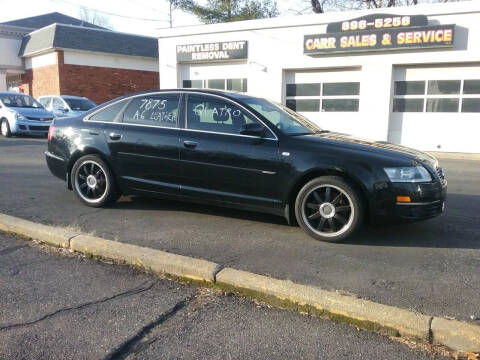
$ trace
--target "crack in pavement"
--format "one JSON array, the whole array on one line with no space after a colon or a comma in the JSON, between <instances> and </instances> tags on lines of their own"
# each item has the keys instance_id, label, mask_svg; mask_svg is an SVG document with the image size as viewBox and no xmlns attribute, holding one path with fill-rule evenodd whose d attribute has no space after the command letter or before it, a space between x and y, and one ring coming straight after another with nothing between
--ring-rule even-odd
<instances>
[{"instance_id":1,"label":"crack in pavement","mask_svg":"<svg viewBox=\"0 0 480 360\"><path fill-rule=\"evenodd\" d=\"M118 298L126 297L142 293L147 291L151 289L158 281L151 281L153 282L145 282L141 285L139 287L122 292L109 297L105 297L100 299L85 303L76 306L64 308L55 311L51 313L45 315L35 320L23 323L9 324L10 325L0 326L0 331L10 330L14 328L22 327L32 325L52 317L58 314L65 312L74 310L78 310L94 305L117 299ZM148 283L150 283L146 286L144 286Z\"/></svg>"},{"instance_id":2,"label":"crack in pavement","mask_svg":"<svg viewBox=\"0 0 480 360\"><path fill-rule=\"evenodd\" d=\"M24 245L20 245L6 248L2 250L0 250L0 256L3 256L8 255L14 252L23 248L25 248L29 246L26 244Z\"/></svg>"},{"instance_id":3,"label":"crack in pavement","mask_svg":"<svg viewBox=\"0 0 480 360\"><path fill-rule=\"evenodd\" d=\"M114 350L109 354L104 357L104 360L108 360L125 359L131 354L136 352L138 344L155 328L174 316L180 311L189 305L190 302L195 298L197 294L194 294L178 302L171 308L160 315L153 321L149 323L142 328L134 335L121 344Z\"/></svg>"}]
</instances>

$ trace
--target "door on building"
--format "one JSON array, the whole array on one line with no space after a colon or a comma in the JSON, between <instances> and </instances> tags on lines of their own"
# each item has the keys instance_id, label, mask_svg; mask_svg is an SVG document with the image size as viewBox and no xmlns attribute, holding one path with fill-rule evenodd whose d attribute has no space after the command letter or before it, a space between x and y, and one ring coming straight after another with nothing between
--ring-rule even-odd
<instances>
[{"instance_id":1,"label":"door on building","mask_svg":"<svg viewBox=\"0 0 480 360\"><path fill-rule=\"evenodd\" d=\"M248 92L248 66L244 61L235 63L195 64L183 64L180 68L180 87L187 88L204 88L220 90L226 90L238 92Z\"/></svg>"},{"instance_id":2,"label":"door on building","mask_svg":"<svg viewBox=\"0 0 480 360\"><path fill-rule=\"evenodd\" d=\"M336 70L315 70L287 71L285 74L285 105L295 111L300 113L320 126L325 129L352 134L363 133L362 124L359 120L360 98L361 86L360 82L361 74L360 68L345 68Z\"/></svg>"},{"instance_id":3,"label":"door on building","mask_svg":"<svg viewBox=\"0 0 480 360\"><path fill-rule=\"evenodd\" d=\"M393 77L393 95L391 113L389 125L389 141L426 151L464 152L473 153L480 153L480 143L478 139L480 128L480 64L465 66L451 64L447 66L429 66L395 67Z\"/></svg>"},{"instance_id":4,"label":"door on building","mask_svg":"<svg viewBox=\"0 0 480 360\"><path fill-rule=\"evenodd\" d=\"M180 183L182 187L182 193L188 196L208 198L214 201L220 201L226 203L241 203L253 206L268 207L279 205L281 196L278 186L278 142L275 135L265 126L265 135L261 138L256 136L242 135L242 128L247 124L257 124L264 126L246 110L233 103L218 97L202 94L195 95L189 94L187 98L185 130L180 133Z\"/></svg>"}]
</instances>

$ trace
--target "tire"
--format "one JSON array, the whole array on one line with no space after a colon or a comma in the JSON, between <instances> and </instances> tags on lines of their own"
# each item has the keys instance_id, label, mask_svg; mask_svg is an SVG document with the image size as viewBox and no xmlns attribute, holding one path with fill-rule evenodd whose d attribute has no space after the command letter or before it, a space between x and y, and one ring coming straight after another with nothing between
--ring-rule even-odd
<instances>
[{"instance_id":1,"label":"tire","mask_svg":"<svg viewBox=\"0 0 480 360\"><path fill-rule=\"evenodd\" d=\"M2 119L0 123L1 134L5 137L8 138L10 138L12 135L9 124L7 119Z\"/></svg>"},{"instance_id":2,"label":"tire","mask_svg":"<svg viewBox=\"0 0 480 360\"><path fill-rule=\"evenodd\" d=\"M295 203L295 214L297 221L302 229L310 236L314 239L329 242L338 242L350 236L358 230L362 225L365 213L363 203L359 193L353 187L340 177L334 176L323 176L314 179L304 185L298 194Z\"/></svg>"},{"instance_id":3,"label":"tire","mask_svg":"<svg viewBox=\"0 0 480 360\"><path fill-rule=\"evenodd\" d=\"M79 200L87 206L99 208L115 202L119 197L119 192L116 186L114 177L108 165L99 157L95 155L87 155L78 159L73 166L71 173L71 182L72 188Z\"/></svg>"}]
</instances>

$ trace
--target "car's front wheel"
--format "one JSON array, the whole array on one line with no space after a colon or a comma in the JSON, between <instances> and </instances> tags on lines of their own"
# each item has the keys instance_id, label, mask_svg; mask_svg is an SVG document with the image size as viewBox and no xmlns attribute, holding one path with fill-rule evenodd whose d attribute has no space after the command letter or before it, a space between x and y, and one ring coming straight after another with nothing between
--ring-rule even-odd
<instances>
[{"instance_id":1,"label":"car's front wheel","mask_svg":"<svg viewBox=\"0 0 480 360\"><path fill-rule=\"evenodd\" d=\"M9 124L7 119L2 119L0 124L1 134L5 137L11 137L12 135Z\"/></svg>"},{"instance_id":2,"label":"car's front wheel","mask_svg":"<svg viewBox=\"0 0 480 360\"><path fill-rule=\"evenodd\" d=\"M299 192L296 199L295 206L295 213L297 221L304 231L312 237L318 240L330 242L337 242L351 235L361 226L364 216L364 210L361 198L356 190L349 184L340 177L332 176L324 176L316 178L305 184Z\"/></svg>"},{"instance_id":3,"label":"car's front wheel","mask_svg":"<svg viewBox=\"0 0 480 360\"><path fill-rule=\"evenodd\" d=\"M102 159L95 155L87 155L78 159L73 166L71 174L72 188L79 199L85 204L92 207L101 207L118 200L118 193L113 176L107 164Z\"/></svg>"}]
</instances>

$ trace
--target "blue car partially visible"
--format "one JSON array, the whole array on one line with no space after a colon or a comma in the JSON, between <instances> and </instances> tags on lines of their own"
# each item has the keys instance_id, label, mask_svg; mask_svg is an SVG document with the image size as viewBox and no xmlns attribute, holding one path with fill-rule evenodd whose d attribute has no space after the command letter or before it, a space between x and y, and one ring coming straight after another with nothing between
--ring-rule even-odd
<instances>
[{"instance_id":1,"label":"blue car partially visible","mask_svg":"<svg viewBox=\"0 0 480 360\"><path fill-rule=\"evenodd\" d=\"M49 127L54 117L52 112L48 111L38 102L31 96L24 94L9 92L0 92L0 124L1 134L6 137L23 134L47 136Z\"/></svg>"}]
</instances>

